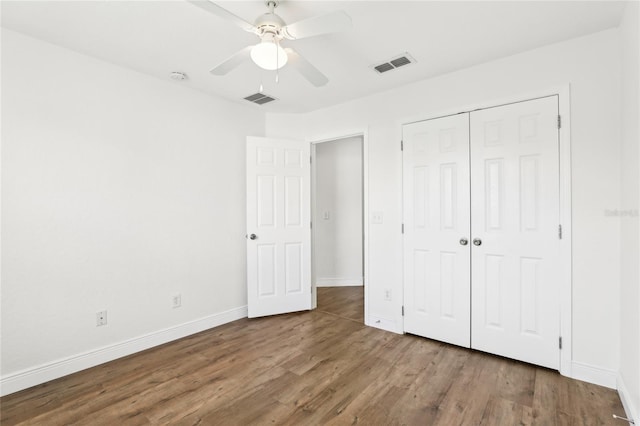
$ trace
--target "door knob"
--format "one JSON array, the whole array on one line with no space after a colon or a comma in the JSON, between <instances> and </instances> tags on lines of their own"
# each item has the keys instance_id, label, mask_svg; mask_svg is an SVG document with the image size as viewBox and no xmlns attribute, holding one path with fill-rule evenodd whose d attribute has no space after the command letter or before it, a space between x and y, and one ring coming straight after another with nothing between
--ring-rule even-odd
<instances>
[{"instance_id":1,"label":"door knob","mask_svg":"<svg viewBox=\"0 0 640 426\"><path fill-rule=\"evenodd\" d=\"M468 244L468 240L464 237L459 240L460 245L465 246Z\"/></svg>"},{"instance_id":2,"label":"door knob","mask_svg":"<svg viewBox=\"0 0 640 426\"><path fill-rule=\"evenodd\" d=\"M257 239L257 235L255 234L250 234L249 239L253 240Z\"/></svg>"},{"instance_id":3,"label":"door knob","mask_svg":"<svg viewBox=\"0 0 640 426\"><path fill-rule=\"evenodd\" d=\"M473 244L476 246L480 246L482 244L482 240L477 238L473 240Z\"/></svg>"}]
</instances>

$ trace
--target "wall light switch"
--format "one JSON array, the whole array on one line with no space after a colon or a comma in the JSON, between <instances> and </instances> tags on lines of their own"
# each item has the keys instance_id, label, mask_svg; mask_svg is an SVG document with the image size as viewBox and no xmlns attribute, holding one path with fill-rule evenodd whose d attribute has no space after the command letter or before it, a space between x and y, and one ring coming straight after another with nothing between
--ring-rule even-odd
<instances>
[{"instance_id":1,"label":"wall light switch","mask_svg":"<svg viewBox=\"0 0 640 426\"><path fill-rule=\"evenodd\" d=\"M387 301L391 301L392 299L392 294L391 289L384 289L384 300Z\"/></svg>"},{"instance_id":2,"label":"wall light switch","mask_svg":"<svg viewBox=\"0 0 640 426\"><path fill-rule=\"evenodd\" d=\"M324 211L322 216L324 220L329 220L330 218L330 212L328 211Z\"/></svg>"},{"instance_id":3,"label":"wall light switch","mask_svg":"<svg viewBox=\"0 0 640 426\"><path fill-rule=\"evenodd\" d=\"M177 308L181 307L181 295L179 294L177 294L172 297L172 306L173 308Z\"/></svg>"}]
</instances>

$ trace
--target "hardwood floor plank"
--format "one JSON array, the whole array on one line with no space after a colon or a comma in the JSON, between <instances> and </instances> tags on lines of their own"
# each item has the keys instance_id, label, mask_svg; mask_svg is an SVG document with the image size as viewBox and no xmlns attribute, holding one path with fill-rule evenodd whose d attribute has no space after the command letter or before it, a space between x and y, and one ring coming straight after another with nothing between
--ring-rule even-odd
<instances>
[{"instance_id":1,"label":"hardwood floor plank","mask_svg":"<svg viewBox=\"0 0 640 426\"><path fill-rule=\"evenodd\" d=\"M410 335L400 335L365 326L356 316L363 313L362 288L343 287L319 291L319 306L316 311L237 321L4 397L0 399L0 421L1 425L164 425L304 425L308 424L361 425L616 425L610 414L624 412L615 390L564 378L554 371Z\"/></svg>"},{"instance_id":2,"label":"hardwood floor plank","mask_svg":"<svg viewBox=\"0 0 640 426\"><path fill-rule=\"evenodd\" d=\"M485 411L479 424L482 425L523 425L524 407L513 400L508 400L498 397L491 397L487 403Z\"/></svg>"},{"instance_id":3,"label":"hardwood floor plank","mask_svg":"<svg viewBox=\"0 0 640 426\"><path fill-rule=\"evenodd\" d=\"M273 405L280 403L273 397L287 387L287 385L298 378L292 373L288 372L284 372L278 376L271 379L252 389L246 389L245 392L237 393L235 398L213 410L209 410L206 414L201 417L203 424L214 424L215 419L233 419L234 424L247 424L258 421L263 413L267 412Z\"/></svg>"},{"instance_id":4,"label":"hardwood floor plank","mask_svg":"<svg viewBox=\"0 0 640 426\"><path fill-rule=\"evenodd\" d=\"M439 412L433 424L470 424L479 423L488 402L497 385L497 372L503 360L473 351L469 351L469 355L457 378L450 388L447 394L439 406Z\"/></svg>"},{"instance_id":5,"label":"hardwood floor plank","mask_svg":"<svg viewBox=\"0 0 640 426\"><path fill-rule=\"evenodd\" d=\"M426 367L418 375L403 398L399 400L394 410L394 414L401 416L403 412L408 413L413 423L422 421L426 424L433 424L438 415L438 411L447 394L460 375L463 366L469 355L467 350L456 348L446 348L442 345L440 351L428 362Z\"/></svg>"},{"instance_id":6,"label":"hardwood floor plank","mask_svg":"<svg viewBox=\"0 0 640 426\"><path fill-rule=\"evenodd\" d=\"M534 396L532 405L531 416L535 424L552 424L558 422L558 392L557 381L558 373L547 369L536 369L536 376L534 390Z\"/></svg>"},{"instance_id":7,"label":"hardwood floor plank","mask_svg":"<svg viewBox=\"0 0 640 426\"><path fill-rule=\"evenodd\" d=\"M374 425L398 425L407 424L402 416L394 416L393 412L393 408L397 405L399 400L405 395L406 389L395 386L386 387L382 387L383 391L376 397L372 398L369 404L364 406L362 410L355 411L349 416L352 420L351 424Z\"/></svg>"},{"instance_id":8,"label":"hardwood floor plank","mask_svg":"<svg viewBox=\"0 0 640 426\"><path fill-rule=\"evenodd\" d=\"M389 368L389 364L375 357L366 357L360 362L345 371L333 380L325 384L323 388L307 401L297 407L290 417L286 419L285 424L295 425L306 424L323 424L339 415L350 402L359 394L360 390L365 388L367 384L383 373L384 369Z\"/></svg>"},{"instance_id":9,"label":"hardwood floor plank","mask_svg":"<svg viewBox=\"0 0 640 426\"><path fill-rule=\"evenodd\" d=\"M313 338L308 339L304 342L304 347L300 348L302 353L298 356L293 358L282 366L300 375L302 375L324 360L333 356L341 351L346 347L351 345L350 339L358 336L353 332L366 332L361 326L352 322L334 318L332 322L334 326L328 326L316 332Z\"/></svg>"},{"instance_id":10,"label":"hardwood floor plank","mask_svg":"<svg viewBox=\"0 0 640 426\"><path fill-rule=\"evenodd\" d=\"M619 421L612 419L611 413L623 412L620 407L620 401L615 391L607 392L602 392L602 388L598 386L577 380L573 380L560 376L555 378L559 383L559 400L566 402L559 406L558 410L578 420L577 424L588 425L619 425Z\"/></svg>"},{"instance_id":11,"label":"hardwood floor plank","mask_svg":"<svg viewBox=\"0 0 640 426\"><path fill-rule=\"evenodd\" d=\"M345 287L317 287L318 310L336 315L362 323L364 323L364 309L362 308L364 304L364 286L349 286Z\"/></svg>"},{"instance_id":12,"label":"hardwood floor plank","mask_svg":"<svg viewBox=\"0 0 640 426\"><path fill-rule=\"evenodd\" d=\"M532 365L510 360L504 360L498 372L496 396L500 398L518 403L519 405L531 407L533 405L534 389L536 373L536 368Z\"/></svg>"}]
</instances>

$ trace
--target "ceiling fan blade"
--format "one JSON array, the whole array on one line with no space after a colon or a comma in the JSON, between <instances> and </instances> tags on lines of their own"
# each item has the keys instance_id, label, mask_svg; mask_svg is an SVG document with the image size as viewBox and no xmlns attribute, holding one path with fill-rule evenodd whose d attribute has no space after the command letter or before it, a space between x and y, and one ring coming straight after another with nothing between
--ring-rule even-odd
<instances>
[{"instance_id":1,"label":"ceiling fan blade","mask_svg":"<svg viewBox=\"0 0 640 426\"><path fill-rule=\"evenodd\" d=\"M350 16L344 11L338 11L304 20L283 27L283 36L292 40L316 36L331 33L346 31L352 29L352 21Z\"/></svg>"},{"instance_id":2,"label":"ceiling fan blade","mask_svg":"<svg viewBox=\"0 0 640 426\"><path fill-rule=\"evenodd\" d=\"M288 64L294 68L306 79L312 84L317 87L323 86L328 83L329 79L310 63L296 52L293 48L284 48L288 56Z\"/></svg>"},{"instance_id":3,"label":"ceiling fan blade","mask_svg":"<svg viewBox=\"0 0 640 426\"><path fill-rule=\"evenodd\" d=\"M204 10L216 15L233 23L248 32L257 33L257 29L254 25L235 15L227 10L208 0L186 0L190 3Z\"/></svg>"},{"instance_id":4,"label":"ceiling fan blade","mask_svg":"<svg viewBox=\"0 0 640 426\"><path fill-rule=\"evenodd\" d=\"M233 55L209 71L215 75L224 75L244 62L250 59L250 53L253 46L248 46Z\"/></svg>"}]
</instances>

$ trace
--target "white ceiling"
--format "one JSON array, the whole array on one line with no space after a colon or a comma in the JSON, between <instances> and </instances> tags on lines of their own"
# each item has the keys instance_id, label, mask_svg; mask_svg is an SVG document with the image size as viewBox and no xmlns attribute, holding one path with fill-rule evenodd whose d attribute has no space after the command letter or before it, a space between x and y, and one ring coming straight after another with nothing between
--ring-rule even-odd
<instances>
[{"instance_id":1,"label":"white ceiling","mask_svg":"<svg viewBox=\"0 0 640 426\"><path fill-rule=\"evenodd\" d=\"M258 41L257 37L216 16L181 0L104 1L1 1L2 26L116 64L167 80L171 71L184 71L189 78L179 84L248 105L242 98L257 92L262 78L265 93L276 97L278 101L255 107L272 112L304 112L325 107L523 51L617 26L622 16L624 1L470 1L282 1L276 12L288 23L341 9L352 17L354 29L350 32L288 42L329 78L330 82L324 87L316 88L286 66L280 71L280 82L275 84L274 72L262 71L250 61L225 76L214 76L207 71L242 48ZM219 1L219 5L250 22L267 10L263 1ZM370 67L407 51L417 60L415 64L379 76Z\"/></svg>"}]
</instances>

